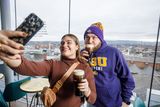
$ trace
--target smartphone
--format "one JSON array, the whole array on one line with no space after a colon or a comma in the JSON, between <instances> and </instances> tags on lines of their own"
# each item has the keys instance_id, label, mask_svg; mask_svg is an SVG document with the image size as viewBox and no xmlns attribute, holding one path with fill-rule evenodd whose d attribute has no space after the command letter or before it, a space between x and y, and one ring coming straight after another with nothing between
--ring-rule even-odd
<instances>
[{"instance_id":1,"label":"smartphone","mask_svg":"<svg viewBox=\"0 0 160 107\"><path fill-rule=\"evenodd\" d=\"M22 31L28 34L28 36L26 37L12 37L11 39L18 43L20 43L24 45L26 45L29 40L43 27L44 23L36 14L32 13L28 16L27 16L20 26L19 25L17 29L16 27L16 31Z\"/></svg>"}]
</instances>

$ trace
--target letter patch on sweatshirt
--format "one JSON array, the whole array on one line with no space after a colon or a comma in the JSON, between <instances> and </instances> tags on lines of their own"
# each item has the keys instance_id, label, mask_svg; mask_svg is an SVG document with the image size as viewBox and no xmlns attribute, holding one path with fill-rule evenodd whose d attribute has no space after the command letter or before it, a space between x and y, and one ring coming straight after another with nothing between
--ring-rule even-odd
<instances>
[{"instance_id":1,"label":"letter patch on sweatshirt","mask_svg":"<svg viewBox=\"0 0 160 107\"><path fill-rule=\"evenodd\" d=\"M106 67L107 65L107 58L105 57L93 57L91 60L90 64L92 67L97 66Z\"/></svg>"},{"instance_id":2,"label":"letter patch on sweatshirt","mask_svg":"<svg viewBox=\"0 0 160 107\"><path fill-rule=\"evenodd\" d=\"M103 67L107 67L107 58L105 57L95 57L91 58L90 64L92 68L93 67L94 70L103 71Z\"/></svg>"}]
</instances>

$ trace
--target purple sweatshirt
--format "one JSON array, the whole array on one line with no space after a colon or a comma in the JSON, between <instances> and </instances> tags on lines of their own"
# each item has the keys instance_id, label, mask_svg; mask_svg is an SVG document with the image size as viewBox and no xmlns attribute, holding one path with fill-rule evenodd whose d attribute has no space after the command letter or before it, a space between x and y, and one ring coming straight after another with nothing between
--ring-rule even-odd
<instances>
[{"instance_id":1,"label":"purple sweatshirt","mask_svg":"<svg viewBox=\"0 0 160 107\"><path fill-rule=\"evenodd\" d=\"M117 49L113 47L108 46L104 40L102 43L102 46L96 51L92 53L91 58L90 64L92 68L92 69L96 75L95 76L96 87L97 93L97 97L96 101L94 105L97 107L121 107L123 101L124 102L130 102L130 98L132 95L132 91L135 87L135 83L131 73L125 60L121 52Z\"/></svg>"}]
</instances>

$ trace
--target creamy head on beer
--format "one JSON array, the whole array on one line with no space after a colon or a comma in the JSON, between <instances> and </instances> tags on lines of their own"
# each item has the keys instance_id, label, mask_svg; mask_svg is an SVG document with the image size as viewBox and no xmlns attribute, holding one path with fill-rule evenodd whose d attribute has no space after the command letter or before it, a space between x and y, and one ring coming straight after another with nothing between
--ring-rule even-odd
<instances>
[{"instance_id":1,"label":"creamy head on beer","mask_svg":"<svg viewBox=\"0 0 160 107\"><path fill-rule=\"evenodd\" d=\"M84 75L84 71L80 69L76 69L75 71L74 69L74 75L77 76L83 76Z\"/></svg>"},{"instance_id":2,"label":"creamy head on beer","mask_svg":"<svg viewBox=\"0 0 160 107\"><path fill-rule=\"evenodd\" d=\"M86 48L89 48L91 49L95 46L92 44L86 44L86 46L85 44Z\"/></svg>"},{"instance_id":3,"label":"creamy head on beer","mask_svg":"<svg viewBox=\"0 0 160 107\"><path fill-rule=\"evenodd\" d=\"M86 50L90 53L93 51L94 45L92 44L86 44L85 47Z\"/></svg>"}]
</instances>

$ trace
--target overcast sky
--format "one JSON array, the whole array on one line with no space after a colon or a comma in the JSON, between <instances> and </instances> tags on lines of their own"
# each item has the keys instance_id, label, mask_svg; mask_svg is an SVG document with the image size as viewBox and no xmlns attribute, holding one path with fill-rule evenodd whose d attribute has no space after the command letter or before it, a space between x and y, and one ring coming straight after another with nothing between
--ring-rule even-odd
<instances>
[{"instance_id":1,"label":"overcast sky","mask_svg":"<svg viewBox=\"0 0 160 107\"><path fill-rule=\"evenodd\" d=\"M160 0L71 0L71 33L76 34L80 40L83 40L83 36L84 32L89 25L93 23L98 21L103 23L104 28L104 36L106 40L129 40L150 41L154 41L156 40L156 36L160 11ZM60 39L64 34L68 33L68 18L69 20L68 12L69 0L16 0L17 4L17 19L19 25L27 15L32 12L36 13L38 16L46 22L46 28L49 35L50 36L37 36L32 40L51 40L55 41L60 40ZM11 10L14 11L14 9Z\"/></svg>"}]
</instances>

